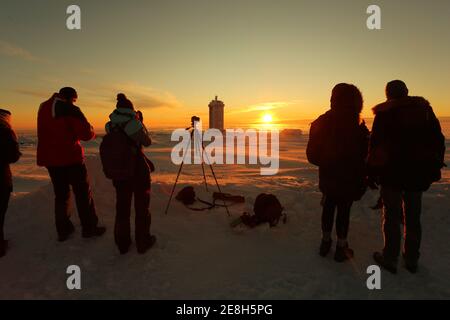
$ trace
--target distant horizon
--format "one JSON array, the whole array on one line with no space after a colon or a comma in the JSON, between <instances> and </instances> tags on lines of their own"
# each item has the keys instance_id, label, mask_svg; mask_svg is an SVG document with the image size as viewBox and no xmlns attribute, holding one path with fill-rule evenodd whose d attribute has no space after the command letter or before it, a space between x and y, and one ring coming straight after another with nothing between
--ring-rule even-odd
<instances>
[{"instance_id":1,"label":"distant horizon","mask_svg":"<svg viewBox=\"0 0 450 320\"><path fill-rule=\"evenodd\" d=\"M299 129L304 130L304 126L310 126L308 125L317 118L312 118L310 119L305 119L297 120L298 124L296 125L294 124L284 125L281 123L273 123L273 128L277 128L281 131L285 129ZM236 129L241 128L246 129L250 128L255 129L268 129L272 127L266 125L268 124L260 123L259 125L254 123L252 124L246 124L227 125L225 122L225 129ZM186 128L189 126L189 122L187 121L185 126L170 125L164 126L148 126L150 131L167 131L182 128ZM18 127L13 128L19 133L27 133L31 131L36 131L37 127L24 128ZM105 131L104 127L94 127L94 131L99 134ZM438 120L446 120L450 121L450 116L438 116ZM374 117L367 117L361 119L370 123L373 121ZM203 126L203 130L208 129L207 121ZM148 125L148 123L145 124Z\"/></svg>"}]
</instances>

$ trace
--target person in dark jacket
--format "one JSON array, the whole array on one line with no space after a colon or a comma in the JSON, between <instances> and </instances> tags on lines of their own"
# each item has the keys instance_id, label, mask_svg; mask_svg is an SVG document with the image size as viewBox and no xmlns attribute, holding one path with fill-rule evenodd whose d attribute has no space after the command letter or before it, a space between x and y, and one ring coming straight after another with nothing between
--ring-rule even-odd
<instances>
[{"instance_id":1,"label":"person in dark jacket","mask_svg":"<svg viewBox=\"0 0 450 320\"><path fill-rule=\"evenodd\" d=\"M322 238L319 253L323 257L327 255L331 248L332 242L331 235L334 222L335 212L337 208L336 224L337 244L334 258L338 262L342 262L353 257L353 250L349 248L347 240L351 207L354 201L361 199L366 190L366 167L365 163L368 147L369 132L364 122L360 120L360 115L363 105L362 95L358 88L350 84L340 83L333 88L331 99L331 109L312 123L307 149L307 156L310 163L319 166L319 187L323 195L322 203L323 207L322 218Z\"/></svg>"},{"instance_id":2,"label":"person in dark jacket","mask_svg":"<svg viewBox=\"0 0 450 320\"><path fill-rule=\"evenodd\" d=\"M131 243L131 233L130 220L132 199L134 194L135 220L135 239L138 252L142 254L152 247L156 241L156 237L150 234L151 216L149 211L151 187L150 166L150 162L145 155L142 149L151 145L151 141L146 128L143 122L143 117L141 112L135 112L132 102L123 94L118 94L116 108L110 116L110 120L105 127L106 132L109 133L115 130L121 130L128 136L133 149L135 149L137 154L133 177L125 180L112 180L116 191L116 203L115 242L118 247L121 254L126 254L129 250Z\"/></svg>"},{"instance_id":3,"label":"person in dark jacket","mask_svg":"<svg viewBox=\"0 0 450 320\"><path fill-rule=\"evenodd\" d=\"M0 108L0 148L1 152L0 159L0 257L4 256L8 247L8 243L4 236L4 226L5 218L11 193L13 189L12 176L10 168L10 164L18 161L21 155L18 142L17 137L11 126L10 118L12 114L8 111Z\"/></svg>"},{"instance_id":4,"label":"person in dark jacket","mask_svg":"<svg viewBox=\"0 0 450 320\"><path fill-rule=\"evenodd\" d=\"M48 100L41 104L38 114L38 131L37 164L47 168L54 188L55 198L55 221L59 241L66 241L75 229L68 214L71 186L74 193L79 216L82 227L82 237L87 238L101 236L107 229L98 226L98 221L84 157L84 152L79 140L86 141L94 139L95 135L93 129L79 108L74 105L78 96L76 90L66 86Z\"/></svg>"},{"instance_id":5,"label":"person in dark jacket","mask_svg":"<svg viewBox=\"0 0 450 320\"><path fill-rule=\"evenodd\" d=\"M405 241L403 251L405 266L412 273L417 272L422 233L420 220L423 192L429 189L430 185L441 178L441 169L444 165L445 141L440 125L428 101L421 97L409 96L406 84L398 79L388 83L386 87L387 101L378 105L373 109L375 116L370 143L368 163L371 176L381 185L381 194L383 202L383 220L384 248L382 252L374 252L374 258L376 262L391 272L396 273L401 244L401 235L400 226L403 222L405 226Z\"/></svg>"}]
</instances>

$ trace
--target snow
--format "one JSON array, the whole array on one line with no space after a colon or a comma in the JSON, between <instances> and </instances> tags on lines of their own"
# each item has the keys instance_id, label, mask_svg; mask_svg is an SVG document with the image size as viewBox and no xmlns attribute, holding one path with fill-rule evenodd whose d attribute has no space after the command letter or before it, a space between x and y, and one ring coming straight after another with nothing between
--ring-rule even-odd
<instances>
[{"instance_id":1,"label":"snow","mask_svg":"<svg viewBox=\"0 0 450 320\"><path fill-rule=\"evenodd\" d=\"M223 208L200 212L189 211L174 199L168 215L163 214L178 167L170 163L168 136L161 135L156 138L157 144L147 150L157 169L152 178L152 231L158 238L157 245L144 255L139 255L134 247L125 257L119 254L113 241L114 207L114 194L111 182L104 178L97 154L98 141L86 145L88 153L88 166L100 221L108 228L106 236L96 239L82 239L76 210L72 207L72 220L77 228L76 234L66 243L57 243L53 217L53 194L45 169L34 167L34 146L25 147L25 157L14 168L16 189L8 211L5 230L11 249L0 261L0 299L277 299L450 299L450 247L447 242L450 238L450 171L445 169L443 180L435 185L424 195L422 256L419 273L414 276L401 267L397 276L382 271L382 290L369 291L366 286L366 268L372 264L372 252L382 248L382 240L379 211L368 209L377 201L378 193L370 190L352 209L349 242L355 253L355 260L338 265L332 258L333 252L326 258L319 257L321 197L317 187L317 169L307 163L305 156L306 136L281 141L279 174L273 177L260 177L258 166L213 166L224 192L246 196L247 204L229 207L233 217L229 218ZM255 197L262 192L271 192L279 197L288 215L288 222L273 228L264 225L252 230L242 227L230 228L229 223L245 211L250 211ZM210 192L205 192L199 166L190 165L184 168L177 191L186 184L195 185L196 191L202 199L210 199L212 191L216 191L212 177L208 176ZM66 286L66 268L73 264L80 265L82 272L82 290L69 291Z\"/></svg>"}]
</instances>

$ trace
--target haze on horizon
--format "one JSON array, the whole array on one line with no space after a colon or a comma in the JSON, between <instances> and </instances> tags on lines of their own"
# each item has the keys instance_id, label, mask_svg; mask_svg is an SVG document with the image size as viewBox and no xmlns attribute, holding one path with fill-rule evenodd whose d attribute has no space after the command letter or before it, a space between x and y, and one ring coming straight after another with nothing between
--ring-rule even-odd
<instances>
[{"instance_id":1,"label":"haze on horizon","mask_svg":"<svg viewBox=\"0 0 450 320\"><path fill-rule=\"evenodd\" d=\"M134 102L136 108L143 110L147 125L151 128L187 126L193 114L207 120L208 104L216 94L225 103L226 126L242 126L266 121L285 127L295 127L304 119L313 119L328 109L331 89L337 82L355 83L363 93L365 101L364 117L371 117L371 107L384 99L384 85L388 80L401 79L408 84L411 94L425 96L432 104L439 117L450 116L450 18L450 2L445 0L375 1L382 8L382 30L372 32L366 28L367 8L374 1L344 0L340 1L262 0L194 0L190 1L158 0L105 1L2 0L0 7L0 107L13 111L14 126L19 129L34 128L39 104L62 86L74 86L80 94L78 104L96 128L102 128L115 104L116 93L123 92ZM66 30L66 8L72 4L80 5L82 12L82 31Z\"/></svg>"}]
</instances>

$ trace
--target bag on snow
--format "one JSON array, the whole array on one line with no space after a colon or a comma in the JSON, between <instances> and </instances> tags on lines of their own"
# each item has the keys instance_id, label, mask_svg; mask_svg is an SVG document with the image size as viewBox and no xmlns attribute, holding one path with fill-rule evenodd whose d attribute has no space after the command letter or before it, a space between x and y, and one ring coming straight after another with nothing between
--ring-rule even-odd
<instances>
[{"instance_id":1,"label":"bag on snow","mask_svg":"<svg viewBox=\"0 0 450 320\"><path fill-rule=\"evenodd\" d=\"M252 228L257 226L263 223L269 223L270 227L275 227L283 216L283 222L286 223L287 219L286 215L282 213L284 209L278 199L275 195L263 193L258 195L255 201L253 211L254 209L254 215L249 215L248 213L244 213L240 218L240 221L247 226Z\"/></svg>"}]
</instances>

